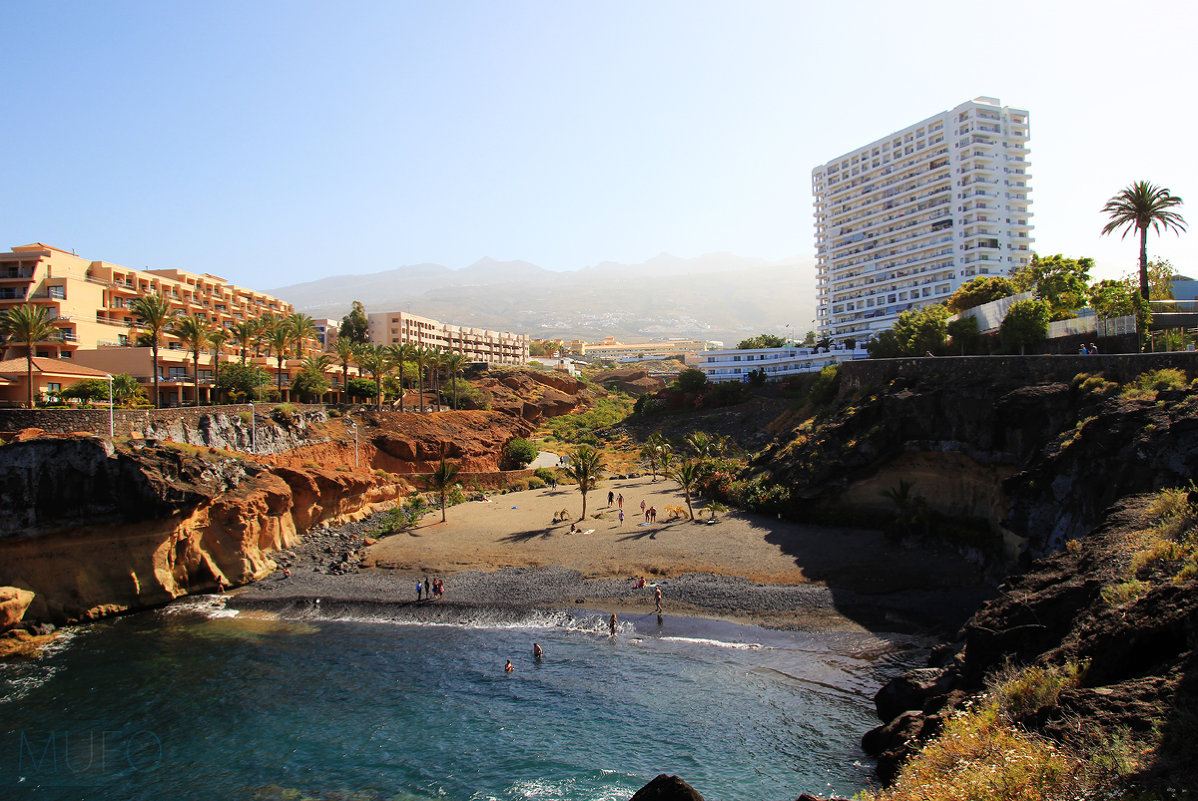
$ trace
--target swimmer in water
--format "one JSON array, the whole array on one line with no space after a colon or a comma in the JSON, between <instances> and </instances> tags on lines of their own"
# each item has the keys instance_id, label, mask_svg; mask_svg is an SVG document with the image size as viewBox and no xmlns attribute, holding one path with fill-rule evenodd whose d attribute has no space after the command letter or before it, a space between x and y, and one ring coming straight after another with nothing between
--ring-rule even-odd
<instances>
[{"instance_id":1,"label":"swimmer in water","mask_svg":"<svg viewBox=\"0 0 1198 801\"><path fill-rule=\"evenodd\" d=\"M504 668L505 672L514 672L514 667L509 659L508 659Z\"/></svg>"},{"instance_id":2,"label":"swimmer in water","mask_svg":"<svg viewBox=\"0 0 1198 801\"><path fill-rule=\"evenodd\" d=\"M541 647L538 643L534 642L533 645L533 654L535 659L541 659L543 655L543 651Z\"/></svg>"},{"instance_id":3,"label":"swimmer in water","mask_svg":"<svg viewBox=\"0 0 1198 801\"><path fill-rule=\"evenodd\" d=\"M618 622L617 615L614 613L612 613L609 621L610 633L612 637L616 637Z\"/></svg>"}]
</instances>

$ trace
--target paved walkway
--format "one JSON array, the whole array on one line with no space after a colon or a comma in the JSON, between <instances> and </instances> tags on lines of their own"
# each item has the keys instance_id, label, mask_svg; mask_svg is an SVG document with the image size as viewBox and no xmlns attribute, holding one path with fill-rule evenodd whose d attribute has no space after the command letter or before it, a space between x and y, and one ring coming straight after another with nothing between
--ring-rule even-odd
<instances>
[{"instance_id":1,"label":"paved walkway","mask_svg":"<svg viewBox=\"0 0 1198 801\"><path fill-rule=\"evenodd\" d=\"M559 455L551 452L539 451L536 459L526 467L530 469L534 469L542 467L547 467L551 468L559 466Z\"/></svg>"}]
</instances>

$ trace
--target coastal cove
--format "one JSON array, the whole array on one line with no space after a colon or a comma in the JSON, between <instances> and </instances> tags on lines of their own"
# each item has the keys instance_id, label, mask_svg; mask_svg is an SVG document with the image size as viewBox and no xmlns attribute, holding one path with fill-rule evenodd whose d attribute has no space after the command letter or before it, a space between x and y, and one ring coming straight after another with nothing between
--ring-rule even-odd
<instances>
[{"instance_id":1,"label":"coastal cove","mask_svg":"<svg viewBox=\"0 0 1198 801\"><path fill-rule=\"evenodd\" d=\"M436 622L393 606L390 617L313 601L286 614L229 610L221 597L197 596L166 607L74 628L38 661L12 661L0 666L5 745L0 774L6 797L116 799L299 798L624 799L662 769L684 775L711 798L750 800L818 790L827 795L848 795L870 784L872 764L860 751L859 736L873 720L872 693L881 680L912 665L928 644L914 637L853 632L785 632L675 615L623 615L615 638L608 635L604 613L580 609L549 611L453 607L452 622ZM534 640L545 650L539 661L531 653ZM517 667L510 675L502 670L507 658Z\"/></svg>"}]
</instances>

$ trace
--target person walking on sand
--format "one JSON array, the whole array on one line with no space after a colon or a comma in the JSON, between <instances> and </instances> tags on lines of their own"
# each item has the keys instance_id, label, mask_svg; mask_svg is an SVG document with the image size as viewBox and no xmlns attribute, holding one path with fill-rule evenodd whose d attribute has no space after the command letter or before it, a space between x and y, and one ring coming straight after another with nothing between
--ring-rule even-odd
<instances>
[{"instance_id":1,"label":"person walking on sand","mask_svg":"<svg viewBox=\"0 0 1198 801\"><path fill-rule=\"evenodd\" d=\"M429 579L426 574L424 578L424 594L427 599L432 599L431 589L431 585Z\"/></svg>"},{"instance_id":2,"label":"person walking on sand","mask_svg":"<svg viewBox=\"0 0 1198 801\"><path fill-rule=\"evenodd\" d=\"M607 506L610 508L614 500L614 492L609 490L607 501Z\"/></svg>"},{"instance_id":3,"label":"person walking on sand","mask_svg":"<svg viewBox=\"0 0 1198 801\"><path fill-rule=\"evenodd\" d=\"M659 614L662 612L662 592L660 587L654 587L655 612Z\"/></svg>"},{"instance_id":4,"label":"person walking on sand","mask_svg":"<svg viewBox=\"0 0 1198 801\"><path fill-rule=\"evenodd\" d=\"M422 600L423 583L418 579L416 582L416 595L418 601Z\"/></svg>"},{"instance_id":5,"label":"person walking on sand","mask_svg":"<svg viewBox=\"0 0 1198 801\"><path fill-rule=\"evenodd\" d=\"M617 497L619 507L622 511L622 507L624 500L622 493Z\"/></svg>"},{"instance_id":6,"label":"person walking on sand","mask_svg":"<svg viewBox=\"0 0 1198 801\"><path fill-rule=\"evenodd\" d=\"M643 517L645 516L646 512L646 503L643 499L640 504L641 513Z\"/></svg>"},{"instance_id":7,"label":"person walking on sand","mask_svg":"<svg viewBox=\"0 0 1198 801\"><path fill-rule=\"evenodd\" d=\"M615 637L617 632L618 621L616 613L613 612L610 617L609 622L610 633L611 637Z\"/></svg>"},{"instance_id":8,"label":"person walking on sand","mask_svg":"<svg viewBox=\"0 0 1198 801\"><path fill-rule=\"evenodd\" d=\"M622 507L619 511L618 520L619 518L619 524L622 528L622 526L624 522L624 513L622 509Z\"/></svg>"}]
</instances>

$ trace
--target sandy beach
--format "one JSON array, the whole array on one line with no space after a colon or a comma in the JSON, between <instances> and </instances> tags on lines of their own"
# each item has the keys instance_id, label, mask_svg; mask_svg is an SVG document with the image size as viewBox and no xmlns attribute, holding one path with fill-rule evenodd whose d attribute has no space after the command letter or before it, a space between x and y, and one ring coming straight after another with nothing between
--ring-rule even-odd
<instances>
[{"instance_id":1,"label":"sandy beach","mask_svg":"<svg viewBox=\"0 0 1198 801\"><path fill-rule=\"evenodd\" d=\"M289 578L280 574L239 591L237 605L280 608L312 602L386 606L403 615L421 617L456 616L466 609L590 608L645 615L654 609L652 588L634 588L634 576L662 585L666 613L719 618L777 628L907 630L953 627L989 593L976 567L952 552L935 553L890 542L879 531L804 525L739 511L719 513L715 522L663 521L666 506L686 506L674 482L640 477L607 480L588 496L588 519L580 523L581 497L575 484L492 496L489 502L469 502L448 508L444 524L438 512L427 515L416 529L382 538L364 551L357 569L334 571L309 556L294 562ZM313 556L326 558L342 540L344 551L353 552L373 523L367 520L319 535L312 540ZM443 577L447 592L444 601L415 600L415 577ZM620 524L617 503L607 506L607 491L624 496L625 520ZM640 501L658 509L658 522L646 524L640 512ZM571 521L588 533L569 534ZM564 508L569 513L564 522L552 521Z\"/></svg>"}]
</instances>

